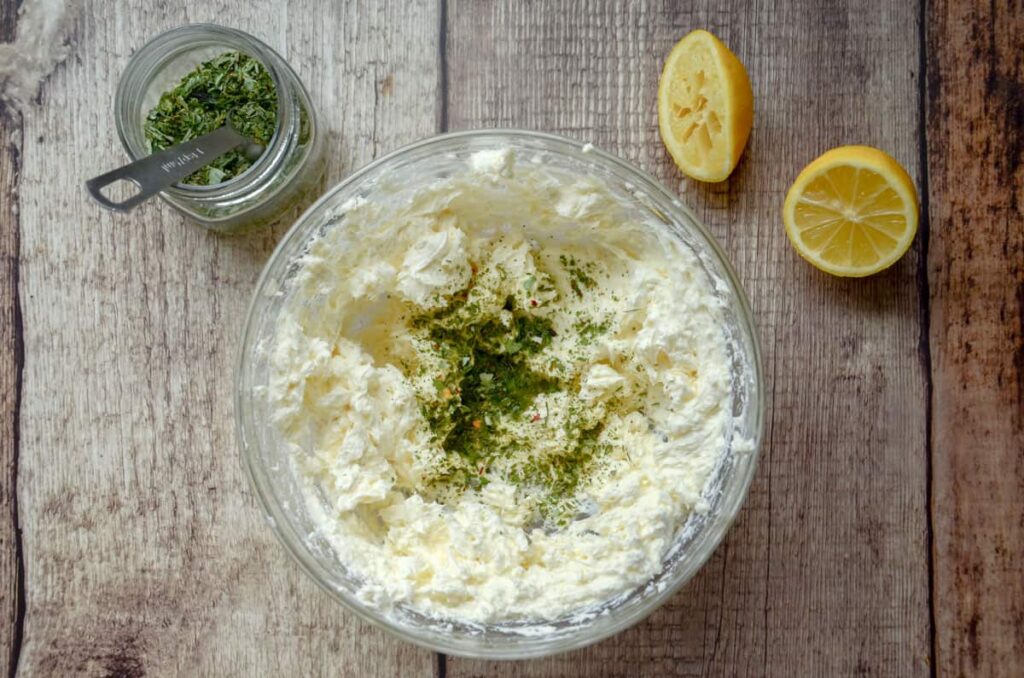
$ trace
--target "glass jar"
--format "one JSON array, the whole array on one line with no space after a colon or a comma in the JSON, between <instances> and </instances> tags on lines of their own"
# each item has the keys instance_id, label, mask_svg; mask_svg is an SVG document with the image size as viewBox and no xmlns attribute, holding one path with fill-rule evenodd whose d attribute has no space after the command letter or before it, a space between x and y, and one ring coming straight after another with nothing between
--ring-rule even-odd
<instances>
[{"instance_id":1,"label":"glass jar","mask_svg":"<svg viewBox=\"0 0 1024 678\"><path fill-rule=\"evenodd\" d=\"M201 225L214 231L234 233L271 223L301 201L318 185L324 169L323 143L308 93L295 73L279 54L258 39L238 30L210 24L194 24L171 29L152 39L132 57L121 78L115 98L116 125L120 139L130 159L134 161L151 153L144 131L145 120L164 92L173 89L183 77L201 63L228 51L242 52L262 62L274 82L278 97L276 131L263 153L245 172L227 181L207 186L177 183L160 193L161 197L180 212Z\"/></svg>"}]
</instances>

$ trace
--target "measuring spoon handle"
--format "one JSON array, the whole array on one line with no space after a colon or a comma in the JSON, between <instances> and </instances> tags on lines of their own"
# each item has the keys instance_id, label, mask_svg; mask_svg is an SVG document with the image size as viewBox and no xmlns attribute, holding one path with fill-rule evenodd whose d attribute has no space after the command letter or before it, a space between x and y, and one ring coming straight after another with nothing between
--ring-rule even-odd
<instances>
[{"instance_id":1,"label":"measuring spoon handle","mask_svg":"<svg viewBox=\"0 0 1024 678\"><path fill-rule=\"evenodd\" d=\"M126 212L173 184L178 182L229 151L241 145L250 143L249 139L239 133L231 125L225 125L212 132L142 158L122 167L86 181L86 189L101 206L115 211ZM115 202L102 194L101 189L119 180L126 180L138 185L139 191L121 202Z\"/></svg>"}]
</instances>

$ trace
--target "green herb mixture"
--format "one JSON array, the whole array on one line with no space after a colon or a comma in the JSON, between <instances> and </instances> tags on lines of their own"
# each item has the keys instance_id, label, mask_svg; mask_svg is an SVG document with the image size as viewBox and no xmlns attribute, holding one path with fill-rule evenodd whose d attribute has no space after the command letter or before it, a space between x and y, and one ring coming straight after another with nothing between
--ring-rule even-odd
<instances>
[{"instance_id":1,"label":"green herb mixture","mask_svg":"<svg viewBox=\"0 0 1024 678\"><path fill-rule=\"evenodd\" d=\"M175 88L164 93L145 121L144 132L153 153L214 131L225 124L230 113L232 125L241 133L266 147L275 131L278 101L275 85L268 71L258 60L239 52L227 52L201 64L183 78ZM197 185L211 185L226 181L246 171L253 162L240 148L224 155L187 177L182 183Z\"/></svg>"},{"instance_id":2,"label":"green herb mixture","mask_svg":"<svg viewBox=\"0 0 1024 678\"><path fill-rule=\"evenodd\" d=\"M567 364L550 349L558 334L550 314L559 308L558 295L580 296L597 288L593 266L584 266L573 259L561 257L566 290L556 293L552 278L542 273L516 282L526 294L510 294L504 271L497 289L482 291L478 275L442 309L412 317L410 327L442 367L432 378L432 386L419 395L422 412L444 455L428 484L440 499L457 497L467 489L486 487L490 477L500 477L520 489L518 500L528 502L538 521L556 525L566 524L579 509L577 495L613 447L600 439L609 413L624 412L624 403L615 399L603 404L585 403L578 395L581 376L577 365ZM589 346L611 329L611 319L597 320L581 311L574 311L569 359L582 363ZM541 307L533 293L556 294L551 304ZM562 444L553 450L549 443L555 436ZM558 403L561 412L552 412L550 402Z\"/></svg>"}]
</instances>

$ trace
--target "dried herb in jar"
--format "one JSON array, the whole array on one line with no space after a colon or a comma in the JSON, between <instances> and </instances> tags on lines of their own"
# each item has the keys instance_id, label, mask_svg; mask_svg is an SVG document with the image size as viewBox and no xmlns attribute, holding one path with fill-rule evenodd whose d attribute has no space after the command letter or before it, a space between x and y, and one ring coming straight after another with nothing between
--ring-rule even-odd
<instances>
[{"instance_id":1,"label":"dried herb in jar","mask_svg":"<svg viewBox=\"0 0 1024 678\"><path fill-rule=\"evenodd\" d=\"M183 78L175 88L164 93L156 106L148 115L144 127L144 133L153 153L213 131L226 123L230 114L232 126L264 147L268 145L276 126L278 98L273 79L261 62L241 52L227 52L201 64ZM222 156L186 178L183 183L195 185L214 185L238 176L249 168L253 161L240 148Z\"/></svg>"}]
</instances>

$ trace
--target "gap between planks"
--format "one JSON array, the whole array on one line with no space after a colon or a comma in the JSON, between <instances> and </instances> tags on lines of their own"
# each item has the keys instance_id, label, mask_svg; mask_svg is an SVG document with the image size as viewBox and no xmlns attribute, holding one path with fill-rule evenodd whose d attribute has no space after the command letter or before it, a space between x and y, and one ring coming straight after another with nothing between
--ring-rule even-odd
<instances>
[{"instance_id":1,"label":"gap between planks","mask_svg":"<svg viewBox=\"0 0 1024 678\"><path fill-rule=\"evenodd\" d=\"M919 0L918 25L918 133L919 169L918 190L920 198L919 213L919 228L920 250L916 275L919 300L919 352L925 384L925 483L926 549L928 588L929 672L933 678L937 674L936 657L934 533L934 518L932 508L933 486L933 444L932 429L933 409L932 405L933 389L932 359L930 341L930 286L928 272L928 257L930 237L930 217L927 130L928 121L927 110L927 14L928 0Z\"/></svg>"}]
</instances>

